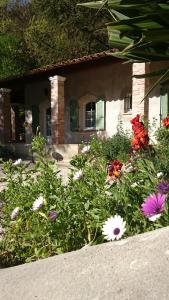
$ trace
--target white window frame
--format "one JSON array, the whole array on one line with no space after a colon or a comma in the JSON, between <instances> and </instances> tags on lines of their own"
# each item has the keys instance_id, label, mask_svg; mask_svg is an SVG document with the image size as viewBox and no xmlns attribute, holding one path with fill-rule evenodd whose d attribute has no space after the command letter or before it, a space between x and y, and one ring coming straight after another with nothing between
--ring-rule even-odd
<instances>
[{"instance_id":1,"label":"white window frame","mask_svg":"<svg viewBox=\"0 0 169 300\"><path fill-rule=\"evenodd\" d=\"M89 103L94 102L96 103L98 99L99 98L94 95L90 94L86 94L80 98L78 102L79 102L79 130L86 131L96 131L96 127L86 127L85 120L86 122L86 105Z\"/></svg>"},{"instance_id":2,"label":"white window frame","mask_svg":"<svg viewBox=\"0 0 169 300\"><path fill-rule=\"evenodd\" d=\"M129 93L124 97L124 114L127 114L132 112L132 95L133 94Z\"/></svg>"},{"instance_id":3,"label":"white window frame","mask_svg":"<svg viewBox=\"0 0 169 300\"><path fill-rule=\"evenodd\" d=\"M96 101L90 101L86 103L84 109L84 116L85 130L96 130ZM91 127L86 127L86 107L88 104L92 104L90 103L95 103L95 126Z\"/></svg>"}]
</instances>

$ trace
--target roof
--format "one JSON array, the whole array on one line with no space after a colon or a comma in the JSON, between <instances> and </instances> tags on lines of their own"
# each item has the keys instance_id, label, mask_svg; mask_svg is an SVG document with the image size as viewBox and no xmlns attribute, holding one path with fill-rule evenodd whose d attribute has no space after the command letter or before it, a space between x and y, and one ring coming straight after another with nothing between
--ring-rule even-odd
<instances>
[{"instance_id":1,"label":"roof","mask_svg":"<svg viewBox=\"0 0 169 300\"><path fill-rule=\"evenodd\" d=\"M84 56L79 58L72 59L57 63L34 69L31 70L21 75L7 78L5 79L0 80L0 87L6 87L15 82L22 81L27 79L28 80L32 79L36 77L45 77L53 75L58 75L63 74L71 70L72 70L73 67L85 65L93 65L93 62L101 61L106 62L114 61L115 62L121 61L121 60L111 55L111 53L113 53L118 50L114 49L109 50L101 52Z\"/></svg>"}]
</instances>

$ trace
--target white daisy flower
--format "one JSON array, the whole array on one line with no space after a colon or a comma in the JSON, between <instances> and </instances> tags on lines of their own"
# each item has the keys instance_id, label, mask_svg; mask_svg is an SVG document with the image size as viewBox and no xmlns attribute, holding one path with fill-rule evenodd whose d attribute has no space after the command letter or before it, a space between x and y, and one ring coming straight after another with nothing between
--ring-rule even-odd
<instances>
[{"instance_id":1,"label":"white daisy flower","mask_svg":"<svg viewBox=\"0 0 169 300\"><path fill-rule=\"evenodd\" d=\"M17 217L19 213L20 208L18 207L17 207L12 211L11 215L11 219L12 221L16 220Z\"/></svg>"},{"instance_id":2,"label":"white daisy flower","mask_svg":"<svg viewBox=\"0 0 169 300\"><path fill-rule=\"evenodd\" d=\"M158 180L159 179L163 177L163 172L158 172L157 175Z\"/></svg>"},{"instance_id":3,"label":"white daisy flower","mask_svg":"<svg viewBox=\"0 0 169 300\"><path fill-rule=\"evenodd\" d=\"M42 207L44 203L44 198L41 196L39 196L34 202L32 208L33 211L35 211Z\"/></svg>"},{"instance_id":4,"label":"white daisy flower","mask_svg":"<svg viewBox=\"0 0 169 300\"><path fill-rule=\"evenodd\" d=\"M137 182L133 182L135 183L131 184L131 187L134 188L138 186L138 183Z\"/></svg>"},{"instance_id":5,"label":"white daisy flower","mask_svg":"<svg viewBox=\"0 0 169 300\"><path fill-rule=\"evenodd\" d=\"M110 240L119 240L122 236L124 233L126 229L125 227L126 223L127 222L123 221L123 217L122 219L121 216L116 215L113 217L108 218L106 222L104 224L102 228L102 232L105 237L105 239Z\"/></svg>"},{"instance_id":6,"label":"white daisy flower","mask_svg":"<svg viewBox=\"0 0 169 300\"><path fill-rule=\"evenodd\" d=\"M80 170L76 172L73 177L73 180L76 181L80 180L83 176L83 174L82 170Z\"/></svg>"},{"instance_id":7,"label":"white daisy flower","mask_svg":"<svg viewBox=\"0 0 169 300\"><path fill-rule=\"evenodd\" d=\"M81 153L83 153L84 154L89 152L90 150L90 145L86 145L86 147L85 145L81 151Z\"/></svg>"},{"instance_id":8,"label":"white daisy flower","mask_svg":"<svg viewBox=\"0 0 169 300\"><path fill-rule=\"evenodd\" d=\"M20 159L16 160L13 164L14 166L18 166L22 163L22 159Z\"/></svg>"}]
</instances>

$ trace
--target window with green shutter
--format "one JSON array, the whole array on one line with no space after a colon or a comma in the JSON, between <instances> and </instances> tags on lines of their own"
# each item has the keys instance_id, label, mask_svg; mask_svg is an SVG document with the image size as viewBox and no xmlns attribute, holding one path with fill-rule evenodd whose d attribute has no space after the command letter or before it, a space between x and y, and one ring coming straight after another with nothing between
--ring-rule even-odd
<instances>
[{"instance_id":1,"label":"window with green shutter","mask_svg":"<svg viewBox=\"0 0 169 300\"><path fill-rule=\"evenodd\" d=\"M70 130L73 131L78 131L79 127L79 110L78 103L76 99L71 99L70 104Z\"/></svg>"},{"instance_id":2,"label":"window with green shutter","mask_svg":"<svg viewBox=\"0 0 169 300\"><path fill-rule=\"evenodd\" d=\"M96 130L105 130L105 100L102 98L101 98L97 100L96 105Z\"/></svg>"},{"instance_id":3,"label":"window with green shutter","mask_svg":"<svg viewBox=\"0 0 169 300\"><path fill-rule=\"evenodd\" d=\"M161 118L164 119L169 113L169 91L163 89L162 88L160 97L161 99Z\"/></svg>"}]
</instances>

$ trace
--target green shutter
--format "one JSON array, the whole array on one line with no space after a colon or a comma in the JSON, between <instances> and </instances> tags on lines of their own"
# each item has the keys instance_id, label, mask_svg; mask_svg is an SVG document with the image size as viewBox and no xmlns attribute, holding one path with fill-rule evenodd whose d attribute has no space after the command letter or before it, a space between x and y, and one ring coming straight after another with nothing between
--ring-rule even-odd
<instances>
[{"instance_id":1,"label":"green shutter","mask_svg":"<svg viewBox=\"0 0 169 300\"><path fill-rule=\"evenodd\" d=\"M36 134L37 130L37 128L39 125L39 107L35 105L32 105L32 129L34 134Z\"/></svg>"},{"instance_id":2,"label":"green shutter","mask_svg":"<svg viewBox=\"0 0 169 300\"><path fill-rule=\"evenodd\" d=\"M96 130L105 130L105 100L103 99L99 99L96 103Z\"/></svg>"},{"instance_id":3,"label":"green shutter","mask_svg":"<svg viewBox=\"0 0 169 300\"><path fill-rule=\"evenodd\" d=\"M168 104L169 100L168 93L167 91L162 91L161 94L161 116L163 120L168 114L169 112L169 102Z\"/></svg>"},{"instance_id":4,"label":"green shutter","mask_svg":"<svg viewBox=\"0 0 169 300\"><path fill-rule=\"evenodd\" d=\"M70 104L70 130L73 131L78 131L79 125L79 112L78 103L76 99L71 99Z\"/></svg>"}]
</instances>

